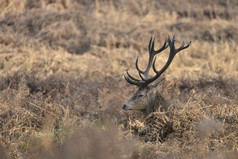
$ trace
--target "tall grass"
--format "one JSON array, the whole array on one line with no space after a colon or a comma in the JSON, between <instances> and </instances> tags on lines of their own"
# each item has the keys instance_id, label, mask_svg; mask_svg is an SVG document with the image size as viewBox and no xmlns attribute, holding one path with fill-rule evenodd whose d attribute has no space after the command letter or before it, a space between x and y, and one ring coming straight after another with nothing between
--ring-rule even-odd
<instances>
[{"instance_id":1,"label":"tall grass","mask_svg":"<svg viewBox=\"0 0 238 159\"><path fill-rule=\"evenodd\" d=\"M183 0L175 1L124 1L102 0L90 1L82 0L40 1L26 0L22 1L16 0L10 1L0 0L0 133L1 155L7 158L236 158L237 153L238 77L237 37L238 33L237 20L237 5L235 1L187 1ZM137 113L121 111L121 105L132 95L136 88L127 84L123 78L124 70L129 69L132 74L136 76L135 59L139 55L141 68L145 68L148 56L147 47L151 34L156 35L155 48L159 48L169 35L176 34L177 46L184 40L188 42L192 36L192 46L177 55L170 67L164 74L166 79L159 91L171 105L167 112L154 112L144 119ZM157 57L157 67L161 68L168 58L168 50Z\"/></svg>"}]
</instances>

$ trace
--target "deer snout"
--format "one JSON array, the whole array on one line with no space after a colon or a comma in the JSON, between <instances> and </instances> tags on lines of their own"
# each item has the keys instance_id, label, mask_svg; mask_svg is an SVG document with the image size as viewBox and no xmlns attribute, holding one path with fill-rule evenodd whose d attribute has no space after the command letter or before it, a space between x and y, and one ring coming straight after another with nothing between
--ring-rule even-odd
<instances>
[{"instance_id":1,"label":"deer snout","mask_svg":"<svg viewBox=\"0 0 238 159\"><path fill-rule=\"evenodd\" d=\"M122 109L125 110L126 108L126 104L123 104Z\"/></svg>"},{"instance_id":2,"label":"deer snout","mask_svg":"<svg viewBox=\"0 0 238 159\"><path fill-rule=\"evenodd\" d=\"M126 104L123 104L122 108L124 111L128 111L132 110L130 103L128 106L128 103L124 103Z\"/></svg>"}]
</instances>

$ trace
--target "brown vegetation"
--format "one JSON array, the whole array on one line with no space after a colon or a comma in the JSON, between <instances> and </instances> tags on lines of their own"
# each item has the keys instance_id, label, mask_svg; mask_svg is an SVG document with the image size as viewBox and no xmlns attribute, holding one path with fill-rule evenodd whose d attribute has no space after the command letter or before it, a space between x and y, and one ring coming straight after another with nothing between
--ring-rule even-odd
<instances>
[{"instance_id":1,"label":"brown vegetation","mask_svg":"<svg viewBox=\"0 0 238 159\"><path fill-rule=\"evenodd\" d=\"M39 0L0 0L0 146L0 157L6 158L135 158L236 158L238 146L238 44L238 27L237 23L238 5L235 0L192 1L182 0L175 1L137 0L133 1L117 0ZM149 114L145 119L141 119L141 114L121 111L121 106L136 89L128 85L123 78L124 71L129 67L132 75L136 75L136 70L133 70L135 57L140 53L140 67L145 68L147 61L147 46L151 33L157 35L157 44L162 44L169 34L176 34L179 45L183 40L188 41L192 37L193 41L191 46L176 57L168 70L164 74L166 79L158 90L169 102L170 106L166 112L157 112ZM167 55L162 55L157 58L158 67L162 66L167 59Z\"/></svg>"}]
</instances>

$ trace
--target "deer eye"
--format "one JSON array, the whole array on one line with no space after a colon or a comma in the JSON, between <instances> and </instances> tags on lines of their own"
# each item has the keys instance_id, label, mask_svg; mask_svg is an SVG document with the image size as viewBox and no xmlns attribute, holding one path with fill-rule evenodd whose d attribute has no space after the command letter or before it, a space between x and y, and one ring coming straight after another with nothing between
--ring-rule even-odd
<instances>
[{"instance_id":1,"label":"deer eye","mask_svg":"<svg viewBox=\"0 0 238 159\"><path fill-rule=\"evenodd\" d=\"M140 98L144 96L144 95L141 94L137 96Z\"/></svg>"}]
</instances>

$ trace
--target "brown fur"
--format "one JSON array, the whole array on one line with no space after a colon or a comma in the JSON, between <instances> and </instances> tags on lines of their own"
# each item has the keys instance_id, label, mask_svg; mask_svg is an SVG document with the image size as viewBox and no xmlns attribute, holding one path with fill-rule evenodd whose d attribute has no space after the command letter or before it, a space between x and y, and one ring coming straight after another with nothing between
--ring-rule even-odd
<instances>
[{"instance_id":1,"label":"brown fur","mask_svg":"<svg viewBox=\"0 0 238 159\"><path fill-rule=\"evenodd\" d=\"M157 90L153 95L152 94L150 100L149 98L149 103L147 108L146 109L144 113L143 111L143 116L145 117L151 113L153 112L160 111L164 112L165 111L168 109L169 105L167 101L165 99Z\"/></svg>"}]
</instances>

